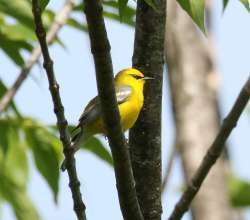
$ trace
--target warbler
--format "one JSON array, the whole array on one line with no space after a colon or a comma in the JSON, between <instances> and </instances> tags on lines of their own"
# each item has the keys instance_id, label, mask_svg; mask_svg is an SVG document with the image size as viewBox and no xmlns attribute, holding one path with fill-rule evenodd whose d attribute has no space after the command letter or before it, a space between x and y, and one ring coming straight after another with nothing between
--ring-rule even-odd
<instances>
[{"instance_id":1,"label":"warbler","mask_svg":"<svg viewBox=\"0 0 250 220\"><path fill-rule=\"evenodd\" d=\"M145 80L153 78L149 77L144 77L144 74L138 70L134 68L128 68L120 71L115 77L115 89L119 112L123 131L130 129L135 123L143 106L144 98L143 91ZM80 117L78 125L73 129L73 135L71 141L71 145L77 151L79 144L83 143L88 140L88 138L96 134L102 134L106 135L107 133L103 119L101 110L101 106L100 101L98 95L87 104L87 105L84 111ZM61 168L63 170L65 170L65 161L64 161Z\"/></svg>"}]
</instances>

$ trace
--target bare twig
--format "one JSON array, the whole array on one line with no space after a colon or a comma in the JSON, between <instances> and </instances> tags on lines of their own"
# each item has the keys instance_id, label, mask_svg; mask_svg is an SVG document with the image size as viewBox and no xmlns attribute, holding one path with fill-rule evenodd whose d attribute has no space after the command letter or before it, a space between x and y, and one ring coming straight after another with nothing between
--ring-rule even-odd
<instances>
[{"instance_id":1,"label":"bare twig","mask_svg":"<svg viewBox=\"0 0 250 220\"><path fill-rule=\"evenodd\" d=\"M64 109L61 100L59 92L59 86L56 80L54 73L53 66L53 62L50 57L46 40L46 33L44 27L42 23L41 15L41 11L39 3L39 0L32 0L32 9L34 17L35 26L37 38L38 38L42 52L44 60L44 64L43 65L46 71L48 79L50 92L51 94L54 106L54 111L56 115L57 119L57 125L59 130L60 136L63 146L63 150L65 157L67 161L67 165L66 166L69 178L69 186L71 190L74 204L74 209L77 216L78 220L86 220L85 207L81 197L80 187L80 183L78 179L75 165L74 150L70 146L70 138L68 130L68 124L65 118L64 113Z\"/></svg>"},{"instance_id":2,"label":"bare twig","mask_svg":"<svg viewBox=\"0 0 250 220\"><path fill-rule=\"evenodd\" d=\"M5 111L6 108L9 104L22 84L25 80L29 74L30 71L33 66L38 60L41 54L41 51L40 46L36 46L38 47L34 48L29 59L24 65L21 70L19 75L13 84L4 95L1 100L0 103L0 114ZM57 35L62 26L64 25L69 17L74 5L74 0L66 0L66 1L62 8L57 14L54 21L51 26L49 30L47 35L46 40L48 44L51 44Z\"/></svg>"},{"instance_id":3,"label":"bare twig","mask_svg":"<svg viewBox=\"0 0 250 220\"><path fill-rule=\"evenodd\" d=\"M166 166L165 172L166 172L165 176L163 177L162 190L162 196L163 194L166 190L169 182L169 178L172 170L174 160L176 157L177 153L177 149L176 145L173 145L171 149L171 151L169 155L168 162Z\"/></svg>"},{"instance_id":4,"label":"bare twig","mask_svg":"<svg viewBox=\"0 0 250 220\"><path fill-rule=\"evenodd\" d=\"M169 218L169 220L179 220L188 209L189 206L195 195L196 195L200 188L209 171L220 155L224 148L224 145L232 130L236 125L239 118L247 104L249 100L250 96L250 76L247 81L243 87L237 99L228 115L224 120L219 132L213 143L208 150L202 162L187 188L184 192L178 203L176 205L173 212Z\"/></svg>"},{"instance_id":5,"label":"bare twig","mask_svg":"<svg viewBox=\"0 0 250 220\"><path fill-rule=\"evenodd\" d=\"M136 194L134 177L133 176L131 163L127 146L126 147L125 139L120 124L120 120L117 103L115 95L113 75L113 70L110 52L110 47L102 14L103 9L100 0L84 0L86 17L87 19L89 33L91 44L91 49L95 63L98 92L101 103L105 124L108 132L108 137L114 162L114 167L119 198L121 209L124 219L129 220L141 220L143 219L138 202Z\"/></svg>"}]
</instances>

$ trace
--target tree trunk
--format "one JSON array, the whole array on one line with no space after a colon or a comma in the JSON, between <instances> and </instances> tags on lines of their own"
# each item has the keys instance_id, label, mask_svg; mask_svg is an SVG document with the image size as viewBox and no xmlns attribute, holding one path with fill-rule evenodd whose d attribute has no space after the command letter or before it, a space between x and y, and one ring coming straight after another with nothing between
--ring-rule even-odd
<instances>
[{"instance_id":1,"label":"tree trunk","mask_svg":"<svg viewBox=\"0 0 250 220\"><path fill-rule=\"evenodd\" d=\"M164 52L165 18L165 0L161 0L157 1L157 8L160 9L156 11L143 0L138 0L137 3L135 41L133 59L133 66L137 68L143 72L145 76L150 76L155 79L146 82L144 93L145 96L143 109L135 125L130 131L130 148L133 171L136 182L136 189L141 209L145 220L160 220L162 211L161 202L161 113L162 91L162 81L164 58L163 60Z\"/></svg>"},{"instance_id":2,"label":"tree trunk","mask_svg":"<svg viewBox=\"0 0 250 220\"><path fill-rule=\"evenodd\" d=\"M210 51L207 46L207 42L184 10L177 5L175 0L168 0L166 42L165 44L170 86L176 127L177 144L181 158L186 182L188 182L195 172L203 157L216 135L219 127L219 117L216 91L217 85L217 76ZM191 205L193 219L198 220L219 220L230 219L230 210L225 185L225 179L226 171L224 162L220 159L213 168L206 179L200 191Z\"/></svg>"}]
</instances>

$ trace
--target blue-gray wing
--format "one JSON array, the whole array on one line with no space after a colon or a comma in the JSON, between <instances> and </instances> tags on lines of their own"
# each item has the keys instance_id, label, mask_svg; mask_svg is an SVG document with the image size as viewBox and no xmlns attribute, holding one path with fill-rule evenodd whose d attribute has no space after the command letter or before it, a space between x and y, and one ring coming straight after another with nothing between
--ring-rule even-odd
<instances>
[{"instance_id":1,"label":"blue-gray wing","mask_svg":"<svg viewBox=\"0 0 250 220\"><path fill-rule=\"evenodd\" d=\"M98 96L97 96L91 100L86 107L84 111L79 119L79 123L77 127L75 128L78 128L94 121L101 116L101 110L100 101ZM116 92L116 96L118 104L121 104L126 101L131 94L132 92L132 88L129 86L120 86L115 88Z\"/></svg>"},{"instance_id":2,"label":"blue-gray wing","mask_svg":"<svg viewBox=\"0 0 250 220\"><path fill-rule=\"evenodd\" d=\"M129 86L118 86L120 87L116 87L116 96L118 104L122 104L123 102L127 101L128 97L130 96L132 92L132 88Z\"/></svg>"}]
</instances>

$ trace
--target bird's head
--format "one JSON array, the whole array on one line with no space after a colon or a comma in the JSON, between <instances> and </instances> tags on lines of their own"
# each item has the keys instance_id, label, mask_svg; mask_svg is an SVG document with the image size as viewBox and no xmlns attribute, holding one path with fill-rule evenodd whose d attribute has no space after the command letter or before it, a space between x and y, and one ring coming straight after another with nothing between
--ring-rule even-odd
<instances>
[{"instance_id":1,"label":"bird's head","mask_svg":"<svg viewBox=\"0 0 250 220\"><path fill-rule=\"evenodd\" d=\"M115 80L117 84L124 85L128 85L135 84L133 85L143 86L145 82L145 80L152 79L154 78L149 77L145 77L143 73L138 70L134 68L128 68L123 70L122 70L116 75Z\"/></svg>"}]
</instances>

